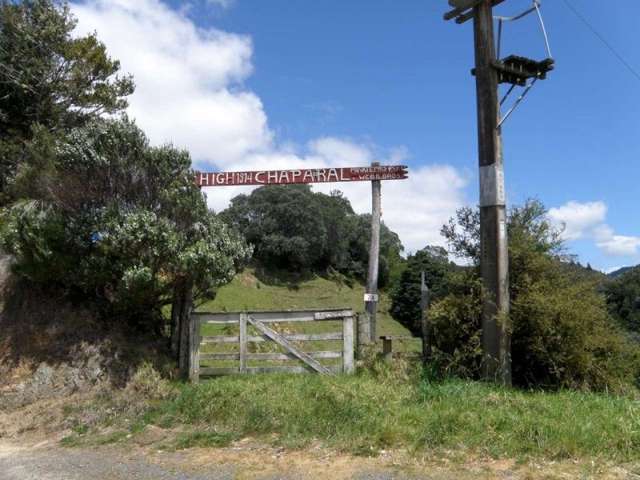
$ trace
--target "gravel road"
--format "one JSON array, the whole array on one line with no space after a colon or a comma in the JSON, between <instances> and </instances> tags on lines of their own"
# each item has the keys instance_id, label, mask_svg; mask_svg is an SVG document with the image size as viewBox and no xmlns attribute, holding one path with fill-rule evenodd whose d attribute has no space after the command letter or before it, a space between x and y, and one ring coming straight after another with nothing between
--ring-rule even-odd
<instances>
[{"instance_id":1,"label":"gravel road","mask_svg":"<svg viewBox=\"0 0 640 480\"><path fill-rule=\"evenodd\" d=\"M69 448L61 447L58 440L48 440L37 444L0 439L0 480L317 480L522 480L545 479L616 480L640 479L640 464L626 467L598 465L593 462L580 464L574 461L516 465L515 461L486 460L482 462L452 463L436 459L408 462L394 456L392 452L375 458L354 457L312 448L300 451L287 451L262 445L249 444L217 449L192 449L177 451L162 451L146 446L128 443L115 446Z\"/></svg>"},{"instance_id":2,"label":"gravel road","mask_svg":"<svg viewBox=\"0 0 640 480\"><path fill-rule=\"evenodd\" d=\"M135 448L127 449L109 447L91 448L65 448L49 443L27 446L0 441L0 480L227 480L244 479L267 480L288 480L350 478L361 480L432 480L430 476L410 476L384 468L370 468L366 466L360 471L352 466L345 470L343 465L326 464L322 475L322 465L304 465L282 458L279 467L270 455L263 469L254 460L249 465L243 462L231 463L229 458L196 459L191 452L158 452Z\"/></svg>"}]
</instances>

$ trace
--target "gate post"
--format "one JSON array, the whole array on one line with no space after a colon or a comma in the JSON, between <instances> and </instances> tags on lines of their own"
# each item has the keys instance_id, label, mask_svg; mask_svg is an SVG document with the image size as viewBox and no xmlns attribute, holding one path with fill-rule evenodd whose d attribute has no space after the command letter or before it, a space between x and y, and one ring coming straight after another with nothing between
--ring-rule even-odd
<instances>
[{"instance_id":1,"label":"gate post","mask_svg":"<svg viewBox=\"0 0 640 480\"><path fill-rule=\"evenodd\" d=\"M351 374L355 371L354 362L354 320L353 316L343 317L343 373L347 374Z\"/></svg>"},{"instance_id":2,"label":"gate post","mask_svg":"<svg viewBox=\"0 0 640 480\"><path fill-rule=\"evenodd\" d=\"M189 314L189 356L188 375L191 383L198 383L199 379L200 357L199 353L200 339L200 322L197 316L191 314L191 311Z\"/></svg>"},{"instance_id":3,"label":"gate post","mask_svg":"<svg viewBox=\"0 0 640 480\"><path fill-rule=\"evenodd\" d=\"M242 375L247 372L247 324L248 312L241 312L239 322L239 371Z\"/></svg>"},{"instance_id":4,"label":"gate post","mask_svg":"<svg viewBox=\"0 0 640 480\"><path fill-rule=\"evenodd\" d=\"M371 324L369 318L368 312L362 312L357 314L357 354L359 359L363 358L365 347L373 343L371 337Z\"/></svg>"}]
</instances>

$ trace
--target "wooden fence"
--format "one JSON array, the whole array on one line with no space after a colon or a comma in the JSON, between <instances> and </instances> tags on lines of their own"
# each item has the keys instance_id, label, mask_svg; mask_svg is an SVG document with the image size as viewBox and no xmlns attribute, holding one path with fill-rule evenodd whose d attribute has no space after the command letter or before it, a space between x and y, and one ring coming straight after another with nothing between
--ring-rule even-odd
<instances>
[{"instance_id":1,"label":"wooden fence","mask_svg":"<svg viewBox=\"0 0 640 480\"><path fill-rule=\"evenodd\" d=\"M216 313L192 312L191 324L195 326L190 359L190 379L195 382L202 376L214 376L232 374L252 374L278 372L300 373L315 372L322 374L354 373L354 312L350 309L332 309L328 310L273 311L253 312L226 312ZM278 324L304 322L330 322L341 322L341 331L314 333L294 333L277 331ZM307 351L302 349L301 342L341 342L340 350ZM204 325L212 325L239 331L230 335L200 335ZM256 344L268 341L276 346L277 352L251 352L248 344ZM201 351L201 346L211 346L228 347L237 344L237 350L221 352ZM214 367L202 364L216 361L235 364L235 366ZM339 364L328 365L319 361L327 359L342 359ZM275 362L281 363L275 366L254 365L258 362ZM297 365L281 365L292 362Z\"/></svg>"}]
</instances>

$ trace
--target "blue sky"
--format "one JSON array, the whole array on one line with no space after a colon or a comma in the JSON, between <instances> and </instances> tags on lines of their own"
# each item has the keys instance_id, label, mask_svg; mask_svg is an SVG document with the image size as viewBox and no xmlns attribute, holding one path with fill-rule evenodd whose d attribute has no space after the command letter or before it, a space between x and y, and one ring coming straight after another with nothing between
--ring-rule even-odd
<instances>
[{"instance_id":1,"label":"blue sky","mask_svg":"<svg viewBox=\"0 0 640 480\"><path fill-rule=\"evenodd\" d=\"M109 49L138 80L139 97L132 101L132 114L155 141L171 141L189 149L200 166L214 170L256 165L260 168L364 162L374 159L407 163L415 174L411 183L383 187L385 220L399 231L410 251L437 240L437 227L458 205L474 204L477 197L477 150L474 78L469 73L473 63L472 26L442 21L446 0L325 0L321 1L261 0L211 0L161 3L156 0L93 0L74 5L82 30L96 30ZM521 203L528 197L538 197L551 209L551 219L565 225L570 248L581 260L604 270L640 262L640 219L635 213L640 175L640 82L560 0L545 0L542 7L557 67L546 82L539 82L503 129L508 202ZM640 5L636 0L569 0L630 64L640 71L640 53L635 38ZM506 27L502 52L543 58L543 40L534 16ZM531 5L529 0L508 0L495 13L512 14ZM210 128L197 135L195 126L178 133L179 125L199 115ZM346 191L358 210L367 210L366 189ZM212 205L219 208L236 192L212 192ZM172 102L163 111L153 110L170 94ZM214 119L190 102L220 113ZM161 90L164 77L170 77L172 85ZM188 95L180 106L180 91ZM183 48L184 62L175 49Z\"/></svg>"}]
</instances>

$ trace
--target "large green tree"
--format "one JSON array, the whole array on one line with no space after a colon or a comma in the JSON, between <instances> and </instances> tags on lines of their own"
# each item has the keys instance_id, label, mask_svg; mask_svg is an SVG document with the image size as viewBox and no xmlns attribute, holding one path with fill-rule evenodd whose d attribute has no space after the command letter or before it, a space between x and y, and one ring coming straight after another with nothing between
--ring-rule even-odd
<instances>
[{"instance_id":1,"label":"large green tree","mask_svg":"<svg viewBox=\"0 0 640 480\"><path fill-rule=\"evenodd\" d=\"M24 144L32 139L35 127L40 126L50 133L65 132L105 113L113 114L127 107L126 97L134 91L134 85L131 76L118 76L120 63L108 56L105 47L94 34L83 36L72 36L76 23L66 3L49 0L26 0L18 1L0 0L0 202L7 202L7 188L25 157Z\"/></svg>"},{"instance_id":2,"label":"large green tree","mask_svg":"<svg viewBox=\"0 0 640 480\"><path fill-rule=\"evenodd\" d=\"M224 218L244 235L249 243L255 246L254 258L263 265L292 271L310 271L322 273L332 269L361 280L366 278L370 237L370 215L356 215L348 200L340 192L334 191L329 195L313 192L307 184L286 186L270 186L257 189L248 195L239 195L232 199L230 207L221 214ZM381 228L380 283L383 287L388 281L390 271L399 260L402 247L398 236L383 224Z\"/></svg>"},{"instance_id":3,"label":"large green tree","mask_svg":"<svg viewBox=\"0 0 640 480\"><path fill-rule=\"evenodd\" d=\"M172 301L176 287L187 282L202 294L230 280L238 266L250 253L244 242L208 209L204 197L195 184L188 153L169 146L151 147L142 131L129 120L95 120L73 130L62 138L53 138L41 131L32 143L38 146L29 151L37 163L42 155L48 160L35 178L30 198L19 201L4 209L0 221L0 247L16 257L15 272L34 282L60 289L69 297L96 306L104 317L144 328L159 329L162 325L161 306Z\"/></svg>"}]
</instances>

